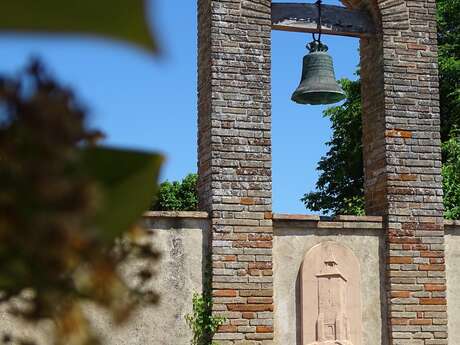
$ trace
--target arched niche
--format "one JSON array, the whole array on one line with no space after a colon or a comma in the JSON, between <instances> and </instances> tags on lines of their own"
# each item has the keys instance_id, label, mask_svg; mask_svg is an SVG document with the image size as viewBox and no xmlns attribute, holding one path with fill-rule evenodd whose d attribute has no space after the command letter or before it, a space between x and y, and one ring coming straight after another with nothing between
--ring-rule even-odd
<instances>
[{"instance_id":1,"label":"arched niche","mask_svg":"<svg viewBox=\"0 0 460 345\"><path fill-rule=\"evenodd\" d=\"M336 242L326 241L315 246L306 253L300 271L301 302L302 345L331 345L335 344L346 345L362 345L362 318L360 272L360 263L352 250Z\"/></svg>"}]
</instances>

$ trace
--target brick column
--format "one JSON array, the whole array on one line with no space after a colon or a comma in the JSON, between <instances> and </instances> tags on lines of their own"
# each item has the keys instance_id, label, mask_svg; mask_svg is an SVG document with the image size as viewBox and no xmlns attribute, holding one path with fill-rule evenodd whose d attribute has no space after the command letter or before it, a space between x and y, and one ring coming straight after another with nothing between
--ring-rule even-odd
<instances>
[{"instance_id":1,"label":"brick column","mask_svg":"<svg viewBox=\"0 0 460 345\"><path fill-rule=\"evenodd\" d=\"M440 127L435 10L435 0L392 0L386 1L379 0L377 5L381 16L381 32L379 37L361 40L361 73L363 81L363 132L366 206L368 214L385 216L387 232L386 283L390 343L394 345L435 345L448 344L447 329L445 261L441 172Z\"/></svg>"},{"instance_id":2,"label":"brick column","mask_svg":"<svg viewBox=\"0 0 460 345\"><path fill-rule=\"evenodd\" d=\"M215 338L220 344L263 345L272 344L273 332L272 230L271 209L271 97L270 72L271 0L198 0L199 46L198 109L199 121L198 156L200 205L202 209L210 212L212 227L211 241L212 261L212 290L215 313L229 318L227 324L221 328Z\"/></svg>"}]
</instances>

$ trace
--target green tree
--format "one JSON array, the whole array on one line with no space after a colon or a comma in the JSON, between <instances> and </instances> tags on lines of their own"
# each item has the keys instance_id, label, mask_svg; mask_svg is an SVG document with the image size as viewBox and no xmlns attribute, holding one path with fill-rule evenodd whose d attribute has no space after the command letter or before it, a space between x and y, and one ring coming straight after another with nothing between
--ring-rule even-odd
<instances>
[{"instance_id":1,"label":"green tree","mask_svg":"<svg viewBox=\"0 0 460 345\"><path fill-rule=\"evenodd\" d=\"M344 104L327 109L324 114L332 119L332 140L327 143L329 150L325 156L321 158L317 168L321 173L316 185L316 191L305 194L302 200L307 208L314 211L320 211L326 214L364 214L362 145L361 138L362 127L361 114L360 82L344 79L341 83L348 97ZM445 216L449 218L459 217L460 197L459 179L460 174L458 148L460 139L457 130L460 126L460 15L460 1L452 0L438 0L437 20L438 24L440 91L441 113L441 134L443 145L443 167L442 172L444 180L443 186L445 197Z\"/></svg>"},{"instance_id":2,"label":"green tree","mask_svg":"<svg viewBox=\"0 0 460 345\"><path fill-rule=\"evenodd\" d=\"M333 135L331 140L327 144L330 148L326 155L320 159L317 169L322 172L316 184L317 191L308 193L301 199L307 208L314 211L322 211L326 214L363 214L363 170L361 134L362 130L361 109L360 81L351 81L343 78L340 82L347 96L346 100L342 105L331 107L324 112L324 116L331 117Z\"/></svg>"},{"instance_id":3,"label":"green tree","mask_svg":"<svg viewBox=\"0 0 460 345\"><path fill-rule=\"evenodd\" d=\"M442 147L445 161L442 167L443 182L445 213L445 217L449 219L460 219L460 131L452 131L451 136L448 140L444 142Z\"/></svg>"},{"instance_id":4,"label":"green tree","mask_svg":"<svg viewBox=\"0 0 460 345\"><path fill-rule=\"evenodd\" d=\"M166 181L161 184L159 190L151 207L151 210L162 211L196 211L198 207L197 182L197 174L193 173L189 173L182 181L174 181L172 182Z\"/></svg>"},{"instance_id":5,"label":"green tree","mask_svg":"<svg viewBox=\"0 0 460 345\"><path fill-rule=\"evenodd\" d=\"M442 140L445 141L451 137L451 131L455 128L460 128L460 15L460 1L454 0L437 0L437 7L438 36L439 50L440 95L441 119L441 128Z\"/></svg>"}]
</instances>

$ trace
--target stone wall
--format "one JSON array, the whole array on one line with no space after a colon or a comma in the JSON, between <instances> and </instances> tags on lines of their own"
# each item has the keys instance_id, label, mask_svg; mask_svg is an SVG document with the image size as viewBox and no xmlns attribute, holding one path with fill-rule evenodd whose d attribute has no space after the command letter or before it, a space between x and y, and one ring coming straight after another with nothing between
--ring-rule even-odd
<instances>
[{"instance_id":1,"label":"stone wall","mask_svg":"<svg viewBox=\"0 0 460 345\"><path fill-rule=\"evenodd\" d=\"M385 303L385 251L384 247L385 239L384 224L380 217L366 217L340 216L332 220L314 216L273 214L273 240L274 318L265 318L263 312L259 312L259 323L275 331L273 344L301 345L300 290L299 270L306 253L317 244L328 241L333 241L350 249L358 259L360 268L362 317L362 345L388 345ZM141 308L126 325L120 328L112 327L108 316L94 306L86 305L87 313L108 345L141 345L145 344L166 345L188 345L192 336L185 322L185 315L191 311L193 292L200 292L203 284L204 261L209 248L207 236L210 232L210 222L206 212L150 212L143 218L150 232L152 244L161 251L162 257L157 269L159 273L153 285L162 297L158 306ZM446 221L446 263L448 281L447 294L449 305L449 328L451 344L460 344L460 221ZM32 329L6 315L4 311L4 306L0 306L0 332L9 331L16 334L19 330L26 335L39 336L39 345L47 344L46 335L49 325L44 323L37 329ZM446 319L445 305L426 305L424 313L435 319ZM228 304L238 305L238 300L227 300ZM430 344L437 345L434 339ZM412 288L421 288L418 284Z\"/></svg>"},{"instance_id":2,"label":"stone wall","mask_svg":"<svg viewBox=\"0 0 460 345\"><path fill-rule=\"evenodd\" d=\"M202 291L204 257L207 249L207 241L206 236L209 232L209 224L207 212L150 212L143 218L151 236L152 245L162 254L160 262L154 269L159 273L154 277L152 286L160 295L159 304L138 309L128 323L118 328L112 327L110 319L103 311L92 305L86 305L86 312L107 345L142 345L146 344L165 345L189 345L192 335L185 322L185 315L192 310L192 293ZM5 305L0 316L0 335L6 331L15 334L21 329L21 335L40 337L39 345L48 345L45 335L47 331L46 324L40 329L30 329L20 322L4 314ZM126 273L129 275L129 266Z\"/></svg>"},{"instance_id":3,"label":"stone wall","mask_svg":"<svg viewBox=\"0 0 460 345\"><path fill-rule=\"evenodd\" d=\"M460 344L460 221L445 221L446 237L445 236L446 245L446 256L447 284L448 318L449 322L448 326L449 330L449 340L450 344ZM432 311L435 312L439 312L443 313L443 311Z\"/></svg>"},{"instance_id":4,"label":"stone wall","mask_svg":"<svg viewBox=\"0 0 460 345\"><path fill-rule=\"evenodd\" d=\"M318 243L326 241L335 241L351 249L360 262L361 282L361 292L363 345L387 345L385 322L381 321L385 317L381 306L382 286L384 270L382 263L384 237L382 221L379 217L341 217L332 221L321 220L316 216L280 215L274 215L274 284L275 318L274 322L275 336L275 344L302 345L301 339L300 296L300 281L299 271L305 254ZM318 310L311 310L313 314Z\"/></svg>"}]
</instances>

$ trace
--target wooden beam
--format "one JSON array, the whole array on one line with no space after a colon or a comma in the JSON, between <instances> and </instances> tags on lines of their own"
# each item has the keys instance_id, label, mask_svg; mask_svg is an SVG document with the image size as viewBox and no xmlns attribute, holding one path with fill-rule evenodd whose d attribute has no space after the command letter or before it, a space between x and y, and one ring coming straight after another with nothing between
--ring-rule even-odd
<instances>
[{"instance_id":1,"label":"wooden beam","mask_svg":"<svg viewBox=\"0 0 460 345\"><path fill-rule=\"evenodd\" d=\"M345 7L349 9L353 9L353 6L351 0L341 0L341 2Z\"/></svg>"},{"instance_id":2,"label":"wooden beam","mask_svg":"<svg viewBox=\"0 0 460 345\"><path fill-rule=\"evenodd\" d=\"M349 36L355 37L370 36L375 33L375 27L369 14L365 11L357 10L353 10L343 7L328 5L322 5L322 32L326 34ZM272 29L276 30L302 32L312 33L317 31L317 22L318 12L316 4L300 3L272 3Z\"/></svg>"}]
</instances>

